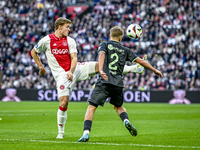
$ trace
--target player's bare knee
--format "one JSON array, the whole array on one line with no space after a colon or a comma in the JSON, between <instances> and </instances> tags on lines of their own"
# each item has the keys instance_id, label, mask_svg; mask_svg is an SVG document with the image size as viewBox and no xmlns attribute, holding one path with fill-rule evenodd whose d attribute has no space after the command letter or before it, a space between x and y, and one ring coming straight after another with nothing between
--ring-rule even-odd
<instances>
[{"instance_id":1,"label":"player's bare knee","mask_svg":"<svg viewBox=\"0 0 200 150\"><path fill-rule=\"evenodd\" d=\"M122 107L125 113L126 112L127 112L125 108L123 107Z\"/></svg>"},{"instance_id":2,"label":"player's bare knee","mask_svg":"<svg viewBox=\"0 0 200 150\"><path fill-rule=\"evenodd\" d=\"M122 106L121 106L117 109L120 109L121 112L126 112L126 109Z\"/></svg>"},{"instance_id":3,"label":"player's bare knee","mask_svg":"<svg viewBox=\"0 0 200 150\"><path fill-rule=\"evenodd\" d=\"M60 100L60 106L62 106L64 108L68 107L68 100L69 102L68 97L62 97L58 99Z\"/></svg>"},{"instance_id":4,"label":"player's bare knee","mask_svg":"<svg viewBox=\"0 0 200 150\"><path fill-rule=\"evenodd\" d=\"M122 112L126 112L126 109L122 106L119 107L113 106L116 112L120 112L118 111Z\"/></svg>"},{"instance_id":5,"label":"player's bare knee","mask_svg":"<svg viewBox=\"0 0 200 150\"><path fill-rule=\"evenodd\" d=\"M64 101L60 102L60 105L64 108L68 107L68 101Z\"/></svg>"}]
</instances>

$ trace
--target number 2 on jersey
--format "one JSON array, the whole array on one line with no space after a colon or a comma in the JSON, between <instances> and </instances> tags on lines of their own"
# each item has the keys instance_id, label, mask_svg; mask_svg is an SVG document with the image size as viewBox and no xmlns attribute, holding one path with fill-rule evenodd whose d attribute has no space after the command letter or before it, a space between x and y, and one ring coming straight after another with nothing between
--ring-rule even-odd
<instances>
[{"instance_id":1,"label":"number 2 on jersey","mask_svg":"<svg viewBox=\"0 0 200 150\"><path fill-rule=\"evenodd\" d=\"M111 58L115 58L114 57L116 58L110 63L109 64L109 69L113 70L117 70L117 66L114 66L117 61L118 63L118 56L115 52L114 54L111 54Z\"/></svg>"}]
</instances>

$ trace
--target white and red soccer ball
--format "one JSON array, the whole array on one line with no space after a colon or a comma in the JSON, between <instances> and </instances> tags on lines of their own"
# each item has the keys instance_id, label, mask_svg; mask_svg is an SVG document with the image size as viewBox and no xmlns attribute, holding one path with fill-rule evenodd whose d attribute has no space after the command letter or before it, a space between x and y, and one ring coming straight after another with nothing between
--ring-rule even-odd
<instances>
[{"instance_id":1,"label":"white and red soccer ball","mask_svg":"<svg viewBox=\"0 0 200 150\"><path fill-rule=\"evenodd\" d=\"M131 24L127 27L126 32L127 36L132 39L136 39L140 38L140 37L142 33L142 27L141 29L140 25L136 24Z\"/></svg>"}]
</instances>

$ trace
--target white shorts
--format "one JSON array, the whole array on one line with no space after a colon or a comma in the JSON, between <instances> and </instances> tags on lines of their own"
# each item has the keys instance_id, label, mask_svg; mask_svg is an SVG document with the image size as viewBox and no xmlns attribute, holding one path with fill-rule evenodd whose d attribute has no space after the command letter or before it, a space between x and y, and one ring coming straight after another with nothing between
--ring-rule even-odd
<instances>
[{"instance_id":1,"label":"white shorts","mask_svg":"<svg viewBox=\"0 0 200 150\"><path fill-rule=\"evenodd\" d=\"M55 79L57 84L58 97L65 96L69 96L71 93L73 87L75 83L75 82L89 79L91 74L94 74L95 72L95 66L96 62L86 62L80 63L78 62L75 70L73 74L73 78L72 82L69 82L67 78L67 73L69 72L64 72L59 74Z\"/></svg>"}]
</instances>

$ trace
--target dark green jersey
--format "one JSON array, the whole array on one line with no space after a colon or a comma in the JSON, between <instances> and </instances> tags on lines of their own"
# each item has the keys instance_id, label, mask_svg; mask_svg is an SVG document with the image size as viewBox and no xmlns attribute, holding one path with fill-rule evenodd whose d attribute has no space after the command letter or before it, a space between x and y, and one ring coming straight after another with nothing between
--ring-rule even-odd
<instances>
[{"instance_id":1,"label":"dark green jersey","mask_svg":"<svg viewBox=\"0 0 200 150\"><path fill-rule=\"evenodd\" d=\"M102 51L105 53L105 58L104 62L103 71L107 74L109 81L105 81L101 76L100 74L99 79L98 81L104 83L109 83L118 86L123 87L123 80L122 75L124 67L126 61L129 61L134 62L137 58L138 56L132 51L128 48L121 45L119 42L115 41L110 41L106 42L103 42L99 45L98 50L98 54L101 50Z\"/></svg>"}]
</instances>

